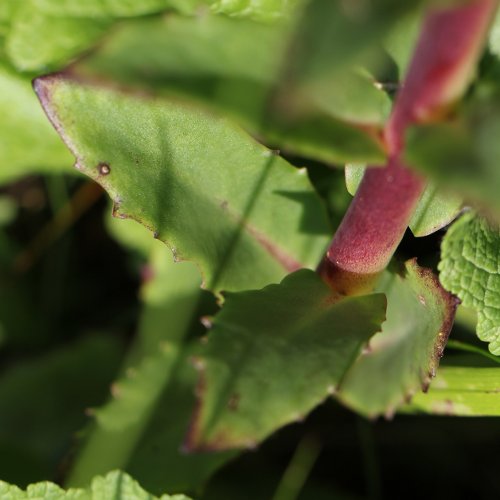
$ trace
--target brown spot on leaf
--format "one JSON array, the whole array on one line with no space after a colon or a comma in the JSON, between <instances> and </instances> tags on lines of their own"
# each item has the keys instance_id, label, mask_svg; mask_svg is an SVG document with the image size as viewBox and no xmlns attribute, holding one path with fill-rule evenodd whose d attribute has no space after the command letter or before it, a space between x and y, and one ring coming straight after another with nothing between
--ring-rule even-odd
<instances>
[{"instance_id":1,"label":"brown spot on leaf","mask_svg":"<svg viewBox=\"0 0 500 500\"><path fill-rule=\"evenodd\" d=\"M104 176L106 176L110 174L111 173L111 169L109 164L104 162L102 162L97 165L97 169L99 173L99 175Z\"/></svg>"}]
</instances>

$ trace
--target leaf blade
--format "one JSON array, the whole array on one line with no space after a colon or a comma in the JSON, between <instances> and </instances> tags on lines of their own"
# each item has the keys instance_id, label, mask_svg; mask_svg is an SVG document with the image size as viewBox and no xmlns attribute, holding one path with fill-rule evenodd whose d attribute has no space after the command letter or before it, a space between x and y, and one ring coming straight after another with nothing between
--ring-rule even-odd
<instances>
[{"instance_id":1,"label":"leaf blade","mask_svg":"<svg viewBox=\"0 0 500 500\"><path fill-rule=\"evenodd\" d=\"M271 285L261 290L228 295L224 309L214 318L214 329L209 333L208 342L201 351L195 363L199 371L198 402L186 440L187 449L215 450L252 446L279 427L301 418L316 405L332 393L364 342L379 329L385 315L385 298L380 294L334 301L328 288L315 273L305 270L290 274L280 285Z\"/></svg>"},{"instance_id":2,"label":"leaf blade","mask_svg":"<svg viewBox=\"0 0 500 500\"><path fill-rule=\"evenodd\" d=\"M326 247L329 230L325 209L314 192L303 171L295 169L285 161L252 140L242 131L223 119L174 101L154 100L150 102L140 98L73 82L60 76L36 79L36 90L52 122L77 157L77 166L106 189L115 203L116 216L133 218L154 231L159 239L167 241L179 258L196 261L203 273L205 286L213 290L238 290L261 286L280 279L288 272L302 266L315 266ZM101 173L101 165L106 165L106 170Z\"/></svg>"},{"instance_id":3,"label":"leaf blade","mask_svg":"<svg viewBox=\"0 0 500 500\"><path fill-rule=\"evenodd\" d=\"M387 319L382 328L382 332L373 338L369 349L365 351L347 373L341 384L338 396L343 403L369 417L375 417L383 414L390 416L409 398L428 386L435 373L452 325L457 302L439 284L436 278L430 270L421 268L413 261L408 261L405 266L405 276L386 273L385 281L380 284L378 290L386 292L388 303ZM381 377L384 383L380 383Z\"/></svg>"}]
</instances>

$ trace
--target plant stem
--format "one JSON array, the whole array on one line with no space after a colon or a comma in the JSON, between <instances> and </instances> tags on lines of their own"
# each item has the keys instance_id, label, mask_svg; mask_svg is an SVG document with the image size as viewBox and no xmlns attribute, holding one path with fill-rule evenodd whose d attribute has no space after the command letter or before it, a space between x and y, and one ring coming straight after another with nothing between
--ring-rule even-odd
<instances>
[{"instance_id":1,"label":"plant stem","mask_svg":"<svg viewBox=\"0 0 500 500\"><path fill-rule=\"evenodd\" d=\"M402 159L405 131L410 125L438 121L447 115L455 102L464 92L470 82L484 43L489 26L497 7L497 0L474 0L467 3L445 9L432 10L427 14L411 64L403 86L396 99L393 111L384 131L384 138L388 154L388 161L385 168L371 168L367 170L356 194L318 270L323 279L338 293L345 295L364 293L372 289L380 272L384 270L401 240L411 217L425 187L425 180L407 168Z\"/></svg>"},{"instance_id":2,"label":"plant stem","mask_svg":"<svg viewBox=\"0 0 500 500\"><path fill-rule=\"evenodd\" d=\"M321 451L322 446L318 438L312 435L306 434L299 443L294 455L283 476L273 497L273 500L295 500L299 495Z\"/></svg>"}]
</instances>

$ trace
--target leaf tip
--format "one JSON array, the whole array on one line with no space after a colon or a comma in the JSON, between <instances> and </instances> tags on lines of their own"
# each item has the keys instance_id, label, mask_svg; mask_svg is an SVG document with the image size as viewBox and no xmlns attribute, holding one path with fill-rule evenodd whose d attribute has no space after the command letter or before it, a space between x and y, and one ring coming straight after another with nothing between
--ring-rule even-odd
<instances>
[{"instance_id":1,"label":"leaf tip","mask_svg":"<svg viewBox=\"0 0 500 500\"><path fill-rule=\"evenodd\" d=\"M32 85L34 90L40 101L43 107L46 108L46 104L50 101L52 88L59 78L55 75L47 75L45 76L37 77L32 81Z\"/></svg>"}]
</instances>

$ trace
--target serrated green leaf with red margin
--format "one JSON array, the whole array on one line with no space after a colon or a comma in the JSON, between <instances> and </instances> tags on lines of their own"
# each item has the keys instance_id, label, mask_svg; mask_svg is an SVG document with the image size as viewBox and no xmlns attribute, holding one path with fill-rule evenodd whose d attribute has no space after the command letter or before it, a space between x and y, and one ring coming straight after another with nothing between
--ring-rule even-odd
<instances>
[{"instance_id":1,"label":"serrated green leaf with red margin","mask_svg":"<svg viewBox=\"0 0 500 500\"><path fill-rule=\"evenodd\" d=\"M364 343L380 329L385 317L386 300L383 294L375 294L336 301L328 288L318 275L308 270L302 270L288 276L278 285L271 285L261 290L228 295L222 311L215 317L213 329L194 364L199 369L198 404L185 442L188 450L217 450L255 446L259 442L281 426L301 419L320 402L333 393L346 371L358 355Z\"/></svg>"},{"instance_id":2,"label":"serrated green leaf with red margin","mask_svg":"<svg viewBox=\"0 0 500 500\"><path fill-rule=\"evenodd\" d=\"M283 159L259 144L228 121L198 108L170 99L152 99L79 83L61 75L41 78L35 81L35 89L51 121L77 159L77 168L97 181L107 190L115 204L114 211L117 216L137 220L154 232L159 239L168 243L180 259L195 261L203 273L205 286L213 291L258 288L280 280L288 273L301 267L316 266L324 250L330 230L325 209L313 189L304 170L295 169Z\"/></svg>"},{"instance_id":3,"label":"serrated green leaf with red margin","mask_svg":"<svg viewBox=\"0 0 500 500\"><path fill-rule=\"evenodd\" d=\"M404 269L397 273L387 271L376 289L387 294L387 319L382 328L382 332L373 337L369 346L347 373L341 384L338 396L341 401L353 409L369 417L374 417L384 414L389 417L406 401L416 393L427 388L435 374L453 323L457 302L453 296L444 290L431 270L419 266L414 259L406 263Z\"/></svg>"}]
</instances>

